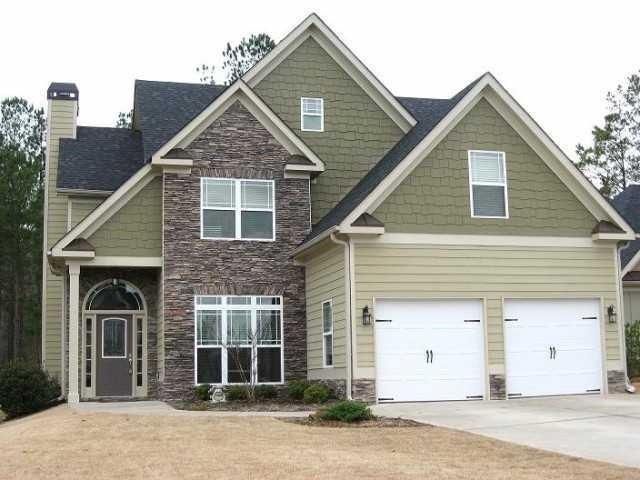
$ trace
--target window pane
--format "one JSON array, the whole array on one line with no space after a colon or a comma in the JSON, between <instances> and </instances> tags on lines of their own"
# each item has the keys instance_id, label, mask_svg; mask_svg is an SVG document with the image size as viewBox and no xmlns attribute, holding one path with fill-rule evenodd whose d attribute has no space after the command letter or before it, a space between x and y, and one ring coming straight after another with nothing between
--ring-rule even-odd
<instances>
[{"instance_id":1,"label":"window pane","mask_svg":"<svg viewBox=\"0 0 640 480\"><path fill-rule=\"evenodd\" d=\"M271 239L273 236L273 212L253 211L244 211L241 213L242 223L242 238Z\"/></svg>"},{"instance_id":2,"label":"window pane","mask_svg":"<svg viewBox=\"0 0 640 480\"><path fill-rule=\"evenodd\" d=\"M333 344L333 336L331 335L326 335L324 336L325 348L325 365L329 366L333 365L333 354L332 350Z\"/></svg>"},{"instance_id":3,"label":"window pane","mask_svg":"<svg viewBox=\"0 0 640 480\"><path fill-rule=\"evenodd\" d=\"M322 114L322 100L319 98L303 98L302 103L303 113L308 114L306 113L315 114Z\"/></svg>"},{"instance_id":4,"label":"window pane","mask_svg":"<svg viewBox=\"0 0 640 480\"><path fill-rule=\"evenodd\" d=\"M222 180L206 179L202 181L204 190L202 198L204 207L212 207L233 208L235 205L235 182L232 180Z\"/></svg>"},{"instance_id":5,"label":"window pane","mask_svg":"<svg viewBox=\"0 0 640 480\"><path fill-rule=\"evenodd\" d=\"M256 302L259 305L280 305L280 297L257 297Z\"/></svg>"},{"instance_id":6,"label":"window pane","mask_svg":"<svg viewBox=\"0 0 640 480\"><path fill-rule=\"evenodd\" d=\"M250 305L251 303L251 297L247 296L241 296L236 297L227 297L227 303L231 305Z\"/></svg>"},{"instance_id":7,"label":"window pane","mask_svg":"<svg viewBox=\"0 0 640 480\"><path fill-rule=\"evenodd\" d=\"M216 345L220 344L222 340L221 329L221 311L197 311L197 345Z\"/></svg>"},{"instance_id":8,"label":"window pane","mask_svg":"<svg viewBox=\"0 0 640 480\"><path fill-rule=\"evenodd\" d=\"M241 186L242 208L272 208L272 199L273 195L272 182L242 181Z\"/></svg>"},{"instance_id":9,"label":"window pane","mask_svg":"<svg viewBox=\"0 0 640 480\"><path fill-rule=\"evenodd\" d=\"M227 351L227 359L228 363L227 367L228 379L229 383L250 383L251 361L251 348L229 348Z\"/></svg>"},{"instance_id":10,"label":"window pane","mask_svg":"<svg viewBox=\"0 0 640 480\"><path fill-rule=\"evenodd\" d=\"M326 333L330 332L332 329L332 306L330 302L325 302L322 309L323 319L323 332Z\"/></svg>"},{"instance_id":11,"label":"window pane","mask_svg":"<svg viewBox=\"0 0 640 480\"><path fill-rule=\"evenodd\" d=\"M222 349L220 348L197 348L197 383L222 383L221 357Z\"/></svg>"},{"instance_id":12,"label":"window pane","mask_svg":"<svg viewBox=\"0 0 640 480\"><path fill-rule=\"evenodd\" d=\"M251 322L251 311L244 311L234 310L228 312L227 333L227 341L231 344L250 344Z\"/></svg>"},{"instance_id":13,"label":"window pane","mask_svg":"<svg viewBox=\"0 0 640 480\"><path fill-rule=\"evenodd\" d=\"M227 210L205 210L203 212L203 237L228 238L235 238L235 211Z\"/></svg>"},{"instance_id":14,"label":"window pane","mask_svg":"<svg viewBox=\"0 0 640 480\"><path fill-rule=\"evenodd\" d=\"M322 127L322 120L321 116L303 115L303 124L302 129L307 130L320 131Z\"/></svg>"},{"instance_id":15,"label":"window pane","mask_svg":"<svg viewBox=\"0 0 640 480\"><path fill-rule=\"evenodd\" d=\"M504 183L504 175L502 158L502 154L497 152L471 152L471 160L472 182L483 182Z\"/></svg>"},{"instance_id":16,"label":"window pane","mask_svg":"<svg viewBox=\"0 0 640 480\"><path fill-rule=\"evenodd\" d=\"M143 310L143 305L142 300L137 292L124 282L116 281L116 284L110 283L97 289L92 293L88 302L88 310Z\"/></svg>"},{"instance_id":17,"label":"window pane","mask_svg":"<svg viewBox=\"0 0 640 480\"><path fill-rule=\"evenodd\" d=\"M103 357L126 357L126 352L125 338L126 330L126 322L121 319L105 319L103 322Z\"/></svg>"},{"instance_id":18,"label":"window pane","mask_svg":"<svg viewBox=\"0 0 640 480\"><path fill-rule=\"evenodd\" d=\"M475 216L487 216L504 217L506 212L505 209L504 187L500 186L474 185L472 186L473 194L473 212Z\"/></svg>"},{"instance_id":19,"label":"window pane","mask_svg":"<svg viewBox=\"0 0 640 480\"><path fill-rule=\"evenodd\" d=\"M258 382L281 382L281 352L280 347L272 347L266 348L262 347L258 349L257 367L258 373Z\"/></svg>"},{"instance_id":20,"label":"window pane","mask_svg":"<svg viewBox=\"0 0 640 480\"><path fill-rule=\"evenodd\" d=\"M220 305L221 303L222 297L202 296L198 296L200 297L196 297L196 303L199 305Z\"/></svg>"},{"instance_id":21,"label":"window pane","mask_svg":"<svg viewBox=\"0 0 640 480\"><path fill-rule=\"evenodd\" d=\"M268 311L266 310L260 310L256 312L257 314L257 332L258 342L261 344L278 344L280 341L280 312L275 310Z\"/></svg>"}]
</instances>

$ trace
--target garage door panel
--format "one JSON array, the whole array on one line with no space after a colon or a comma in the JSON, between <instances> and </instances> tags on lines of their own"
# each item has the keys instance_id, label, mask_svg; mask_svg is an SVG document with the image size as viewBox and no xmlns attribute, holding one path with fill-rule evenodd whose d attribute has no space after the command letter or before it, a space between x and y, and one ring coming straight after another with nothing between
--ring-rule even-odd
<instances>
[{"instance_id":1,"label":"garage door panel","mask_svg":"<svg viewBox=\"0 0 640 480\"><path fill-rule=\"evenodd\" d=\"M581 393L600 389L602 384L599 312L599 301L595 299L543 299L539 300L505 300L505 320L504 324L507 383L507 394L512 395L534 396L539 395L557 395Z\"/></svg>"},{"instance_id":2,"label":"garage door panel","mask_svg":"<svg viewBox=\"0 0 640 480\"><path fill-rule=\"evenodd\" d=\"M482 318L482 302L478 300L431 300L425 301L399 300L395 301L381 301L376 306L376 361L378 397L382 400L405 401L450 400L465 399L484 395L484 342Z\"/></svg>"}]
</instances>

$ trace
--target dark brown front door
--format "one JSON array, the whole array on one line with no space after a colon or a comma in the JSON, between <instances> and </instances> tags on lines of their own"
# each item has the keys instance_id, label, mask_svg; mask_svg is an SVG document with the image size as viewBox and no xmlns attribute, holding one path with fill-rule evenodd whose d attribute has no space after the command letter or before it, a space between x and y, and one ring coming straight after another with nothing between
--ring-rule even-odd
<instances>
[{"instance_id":1,"label":"dark brown front door","mask_svg":"<svg viewBox=\"0 0 640 480\"><path fill-rule=\"evenodd\" d=\"M109 397L132 396L132 365L131 361L132 355L132 315L98 315L97 320L97 356L96 375L96 395Z\"/></svg>"}]
</instances>

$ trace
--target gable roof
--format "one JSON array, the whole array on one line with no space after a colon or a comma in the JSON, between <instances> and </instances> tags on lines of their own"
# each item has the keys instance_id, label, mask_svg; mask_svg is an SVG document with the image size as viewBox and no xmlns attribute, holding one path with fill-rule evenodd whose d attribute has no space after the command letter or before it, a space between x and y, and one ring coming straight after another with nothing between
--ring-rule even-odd
<instances>
[{"instance_id":1,"label":"gable roof","mask_svg":"<svg viewBox=\"0 0 640 480\"><path fill-rule=\"evenodd\" d=\"M613 239L612 235L621 240L635 239L635 233L627 222L587 179L529 115L488 71L466 87L444 104L438 114L426 117L424 123L420 122L383 157L343 199L317 223L307 238L305 243L322 234L333 227L340 227L347 231L349 222L356 219L365 212L371 213L421 161L424 156L441 141L444 136L470 108L482 98L486 98L505 115L509 116L508 122L519 122L516 131L527 131L535 141L534 151L544 150L543 160L599 221L604 215L624 231L620 234L608 234L608 238Z\"/></svg>"},{"instance_id":2,"label":"gable roof","mask_svg":"<svg viewBox=\"0 0 640 480\"><path fill-rule=\"evenodd\" d=\"M306 39L312 37L351 77L398 126L406 134L417 122L410 112L380 81L338 37L317 14L313 13L306 18L278 43L275 48L244 74L242 78L250 87L254 87Z\"/></svg>"},{"instance_id":3,"label":"gable roof","mask_svg":"<svg viewBox=\"0 0 640 480\"><path fill-rule=\"evenodd\" d=\"M60 147L59 170L57 181L57 188L63 190L77 190L113 192L144 165L142 149L142 133L130 129L118 128L86 127L78 126L76 138L60 138Z\"/></svg>"},{"instance_id":4,"label":"gable roof","mask_svg":"<svg viewBox=\"0 0 640 480\"><path fill-rule=\"evenodd\" d=\"M620 213L626 219L636 232L640 232L640 185L629 185L626 189L617 195L612 201L612 203ZM630 271L634 269L640 259L640 238L629 243L627 247L621 250L620 257L622 272L623 277Z\"/></svg>"},{"instance_id":5,"label":"gable roof","mask_svg":"<svg viewBox=\"0 0 640 480\"><path fill-rule=\"evenodd\" d=\"M418 121L411 131L399 140L385 155L355 186L347 195L314 226L308 236L307 241L322 233L332 226L337 225L349 215L379 183L393 171L409 152L413 150L453 108L480 79L480 76L455 95L449 99L436 99L405 97L399 97L399 99Z\"/></svg>"}]
</instances>

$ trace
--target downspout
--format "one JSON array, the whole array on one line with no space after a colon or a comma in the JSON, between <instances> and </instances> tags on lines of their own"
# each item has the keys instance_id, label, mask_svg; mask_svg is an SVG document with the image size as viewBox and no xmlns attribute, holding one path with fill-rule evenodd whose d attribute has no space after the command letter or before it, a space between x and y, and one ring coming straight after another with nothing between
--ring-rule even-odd
<instances>
[{"instance_id":1,"label":"downspout","mask_svg":"<svg viewBox=\"0 0 640 480\"><path fill-rule=\"evenodd\" d=\"M352 338L352 310L351 305L352 301L351 280L352 274L350 266L351 264L351 253L350 242L338 239L334 231L330 236L331 241L344 247L345 255L345 310L348 340L346 343L346 389L347 399L352 400L352 386L353 358L352 353L353 349Z\"/></svg>"},{"instance_id":2,"label":"downspout","mask_svg":"<svg viewBox=\"0 0 640 480\"><path fill-rule=\"evenodd\" d=\"M620 267L621 251L627 248L630 244L630 242L619 242L616 251L617 256L615 264L616 268L616 275L618 283L618 290L620 293L620 303L619 322L621 353L621 357L623 364L625 379L625 390L629 393L636 393L636 388L632 385L628 376L627 366L626 351L625 324L626 326L624 315L624 296L623 281Z\"/></svg>"}]
</instances>

